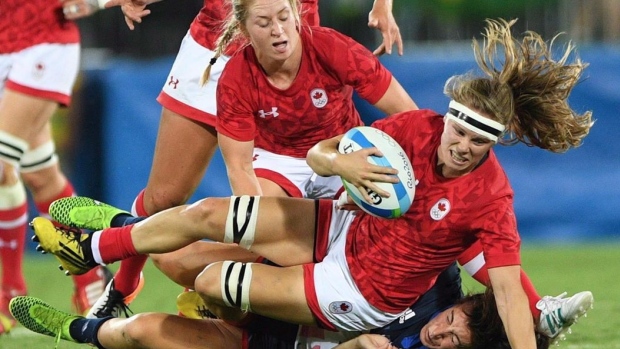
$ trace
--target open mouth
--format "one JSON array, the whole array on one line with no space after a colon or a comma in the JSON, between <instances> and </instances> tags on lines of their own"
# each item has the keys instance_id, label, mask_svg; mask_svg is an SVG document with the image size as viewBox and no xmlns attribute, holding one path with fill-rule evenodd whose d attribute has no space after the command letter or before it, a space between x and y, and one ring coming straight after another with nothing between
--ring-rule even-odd
<instances>
[{"instance_id":1,"label":"open mouth","mask_svg":"<svg viewBox=\"0 0 620 349\"><path fill-rule=\"evenodd\" d=\"M459 155L458 153L454 151L450 151L452 161L459 165L465 165L468 161L468 159Z\"/></svg>"},{"instance_id":2,"label":"open mouth","mask_svg":"<svg viewBox=\"0 0 620 349\"><path fill-rule=\"evenodd\" d=\"M282 52L286 51L287 46L288 42L286 41L280 41L272 44L272 45L278 52Z\"/></svg>"}]
</instances>

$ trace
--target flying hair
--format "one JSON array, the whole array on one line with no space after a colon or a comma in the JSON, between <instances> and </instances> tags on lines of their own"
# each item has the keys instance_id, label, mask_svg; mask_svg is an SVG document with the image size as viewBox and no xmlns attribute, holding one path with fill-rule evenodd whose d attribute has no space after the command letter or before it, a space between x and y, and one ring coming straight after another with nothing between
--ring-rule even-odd
<instances>
[{"instance_id":1,"label":"flying hair","mask_svg":"<svg viewBox=\"0 0 620 349\"><path fill-rule=\"evenodd\" d=\"M557 34L548 45L537 32L526 31L521 40L514 38L511 32L511 28L517 20L487 19L482 44L474 38L472 45L476 61L484 76L475 76L472 72L451 77L445 84L444 93L456 101L489 116L507 127L499 143L511 145L521 142L529 146L534 146L558 153L580 145L593 124L591 110L579 115L568 105L568 98L588 64L574 57L574 45L569 42L558 60L553 59L551 49L558 36Z\"/></svg>"}]
</instances>

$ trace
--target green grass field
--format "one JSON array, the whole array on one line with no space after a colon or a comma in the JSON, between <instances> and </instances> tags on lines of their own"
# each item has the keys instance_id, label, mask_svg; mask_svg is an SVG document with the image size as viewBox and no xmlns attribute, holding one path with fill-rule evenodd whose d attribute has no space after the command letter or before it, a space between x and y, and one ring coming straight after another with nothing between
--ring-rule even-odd
<instances>
[{"instance_id":1,"label":"green grass field","mask_svg":"<svg viewBox=\"0 0 620 349\"><path fill-rule=\"evenodd\" d=\"M584 290L592 290L595 300L595 308L589 311L588 316L573 327L573 332L560 344L560 348L571 349L620 349L620 268L620 242L603 244L554 247L543 247L525 243L523 249L523 265L534 282L541 295L556 295L566 290L570 294ZM30 295L38 297L63 310L70 310L69 299L72 287L70 280L59 271L53 257L30 254L27 258L26 267L30 291ZM157 311L176 313L175 304L175 297L182 289L168 281L149 263L145 271L146 283L144 290L131 307L134 312ZM18 326L11 334L0 337L0 349L54 348L54 339L30 332ZM482 288L466 276L464 286L467 291L476 291ZM88 346L62 342L58 348L85 348Z\"/></svg>"}]
</instances>

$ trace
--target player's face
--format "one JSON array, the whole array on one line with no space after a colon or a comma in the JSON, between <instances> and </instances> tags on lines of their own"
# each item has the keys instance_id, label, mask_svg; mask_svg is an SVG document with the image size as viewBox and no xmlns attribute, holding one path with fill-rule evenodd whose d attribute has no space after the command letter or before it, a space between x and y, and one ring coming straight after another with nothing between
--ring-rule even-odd
<instances>
[{"instance_id":1,"label":"player's face","mask_svg":"<svg viewBox=\"0 0 620 349\"><path fill-rule=\"evenodd\" d=\"M471 333L467 325L469 317L462 311L462 306L458 305L450 308L439 314L426 324L420 332L420 338L423 345L430 349L453 349L471 344Z\"/></svg>"},{"instance_id":2,"label":"player's face","mask_svg":"<svg viewBox=\"0 0 620 349\"><path fill-rule=\"evenodd\" d=\"M299 44L300 40L299 32L297 31L296 18L288 0L257 0L249 7L249 14L245 24L246 32L261 64L268 63L266 64L285 60L291 56Z\"/></svg>"},{"instance_id":3,"label":"player's face","mask_svg":"<svg viewBox=\"0 0 620 349\"><path fill-rule=\"evenodd\" d=\"M455 178L466 174L470 172L478 165L485 155L495 143L488 138L468 129L449 119L446 119L443 132L441 138L441 143L438 150L439 165L443 165L441 170L444 177L449 178Z\"/></svg>"}]
</instances>

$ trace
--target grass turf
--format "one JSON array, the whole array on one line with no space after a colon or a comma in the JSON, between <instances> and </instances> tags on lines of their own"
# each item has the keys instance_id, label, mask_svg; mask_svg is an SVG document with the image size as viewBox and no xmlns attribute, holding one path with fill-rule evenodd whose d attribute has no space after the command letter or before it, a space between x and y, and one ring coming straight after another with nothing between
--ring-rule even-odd
<instances>
[{"instance_id":1,"label":"grass turf","mask_svg":"<svg viewBox=\"0 0 620 349\"><path fill-rule=\"evenodd\" d=\"M592 290L595 300L595 307L573 327L573 332L560 344L560 348L573 349L620 349L620 292L620 279L618 275L620 268L620 241L603 244L556 246L525 244L522 252L523 266L530 276L541 295L556 295L566 290L570 295L583 290ZM30 295L38 297L62 310L70 311L71 280L56 269L57 262L51 257L28 253L25 263ZM182 289L168 281L148 262L145 272L146 281L145 288L131 307L134 312L157 311L176 313L175 304L175 297ZM11 334L0 336L0 349L54 348L54 338L32 333L21 327L17 327ZM464 274L464 290L472 292L482 290L477 283ZM89 347L63 341L58 347L68 349Z\"/></svg>"}]
</instances>

